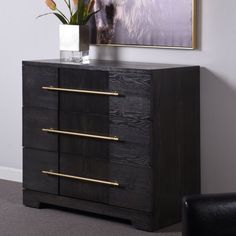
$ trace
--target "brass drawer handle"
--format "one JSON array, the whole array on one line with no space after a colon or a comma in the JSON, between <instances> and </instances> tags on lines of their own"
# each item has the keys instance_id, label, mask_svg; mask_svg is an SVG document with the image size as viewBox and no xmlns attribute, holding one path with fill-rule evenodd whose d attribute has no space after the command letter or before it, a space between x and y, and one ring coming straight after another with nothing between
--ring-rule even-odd
<instances>
[{"instance_id":1,"label":"brass drawer handle","mask_svg":"<svg viewBox=\"0 0 236 236\"><path fill-rule=\"evenodd\" d=\"M43 86L45 87L41 87L43 88L41 89L54 91L71 92L76 93L91 94L98 95L115 96L119 96L119 93L115 91L116 92L104 92L100 91L86 90L75 89L61 88L49 86L50 87Z\"/></svg>"},{"instance_id":2,"label":"brass drawer handle","mask_svg":"<svg viewBox=\"0 0 236 236\"><path fill-rule=\"evenodd\" d=\"M64 131L53 129L52 128L50 129L43 128L42 131L45 132L53 133L58 134L70 135L75 136L91 138L107 140L114 141L119 141L119 138L115 136L114 137L104 136L96 135L81 133L72 132Z\"/></svg>"},{"instance_id":3,"label":"brass drawer handle","mask_svg":"<svg viewBox=\"0 0 236 236\"><path fill-rule=\"evenodd\" d=\"M74 176L65 174L57 173L50 171L42 171L43 175L44 174L55 176L67 178L79 180L88 182L102 184L107 185L114 186L118 187L119 185L119 183L115 182L106 181L95 179L87 178L78 176Z\"/></svg>"}]
</instances>

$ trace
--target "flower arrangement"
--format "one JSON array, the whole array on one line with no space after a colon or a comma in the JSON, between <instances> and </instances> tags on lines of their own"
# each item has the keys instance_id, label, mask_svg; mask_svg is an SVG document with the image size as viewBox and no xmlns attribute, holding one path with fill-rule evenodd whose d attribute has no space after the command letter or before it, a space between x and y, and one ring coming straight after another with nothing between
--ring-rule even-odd
<instances>
[{"instance_id":1,"label":"flower arrangement","mask_svg":"<svg viewBox=\"0 0 236 236\"><path fill-rule=\"evenodd\" d=\"M64 0L65 3L69 11L69 17L68 17L61 11L57 8L57 4L52 0L45 0L46 5L52 10L52 12L41 15L37 17L40 17L51 14L55 15L63 24L76 25L83 25L87 24L87 23L91 17L99 11L93 11L94 3L95 5L95 0L73 0L73 4L70 0Z\"/></svg>"}]
</instances>

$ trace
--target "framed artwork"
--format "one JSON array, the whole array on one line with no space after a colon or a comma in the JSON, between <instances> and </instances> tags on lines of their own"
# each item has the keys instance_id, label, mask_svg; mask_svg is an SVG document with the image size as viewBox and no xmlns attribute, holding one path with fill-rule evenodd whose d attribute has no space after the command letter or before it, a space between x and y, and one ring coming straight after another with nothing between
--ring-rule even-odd
<instances>
[{"instance_id":1,"label":"framed artwork","mask_svg":"<svg viewBox=\"0 0 236 236\"><path fill-rule=\"evenodd\" d=\"M121 46L155 47L168 48L179 48L192 49L196 48L196 0L96 0L95 6L95 10L101 9L95 16L91 24L91 43L98 45Z\"/></svg>"}]
</instances>

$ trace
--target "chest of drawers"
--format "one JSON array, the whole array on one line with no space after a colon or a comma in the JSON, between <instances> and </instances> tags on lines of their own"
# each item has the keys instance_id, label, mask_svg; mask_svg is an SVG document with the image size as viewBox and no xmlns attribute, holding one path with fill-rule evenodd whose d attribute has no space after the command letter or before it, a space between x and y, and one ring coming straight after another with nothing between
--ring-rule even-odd
<instances>
[{"instance_id":1,"label":"chest of drawers","mask_svg":"<svg viewBox=\"0 0 236 236\"><path fill-rule=\"evenodd\" d=\"M88 65L63 64L56 60L23 62L23 203L27 206L38 208L44 204L50 204L130 220L136 228L151 231L178 222L181 218L181 197L186 194L199 193L200 189L199 124L199 66L184 66L157 64L135 63L104 61L93 61Z\"/></svg>"}]
</instances>

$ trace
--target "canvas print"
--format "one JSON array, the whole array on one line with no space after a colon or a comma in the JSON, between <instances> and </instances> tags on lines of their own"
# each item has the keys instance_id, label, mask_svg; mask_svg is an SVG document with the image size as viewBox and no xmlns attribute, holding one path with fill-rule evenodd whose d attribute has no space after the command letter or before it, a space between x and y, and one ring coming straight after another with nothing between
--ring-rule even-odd
<instances>
[{"instance_id":1,"label":"canvas print","mask_svg":"<svg viewBox=\"0 0 236 236\"><path fill-rule=\"evenodd\" d=\"M91 42L94 44L128 45L141 46L183 47L186 48L194 48L195 44L194 19L195 21L194 10L195 0L96 0L95 6L95 10L100 10L100 12L96 14L92 23Z\"/></svg>"}]
</instances>

